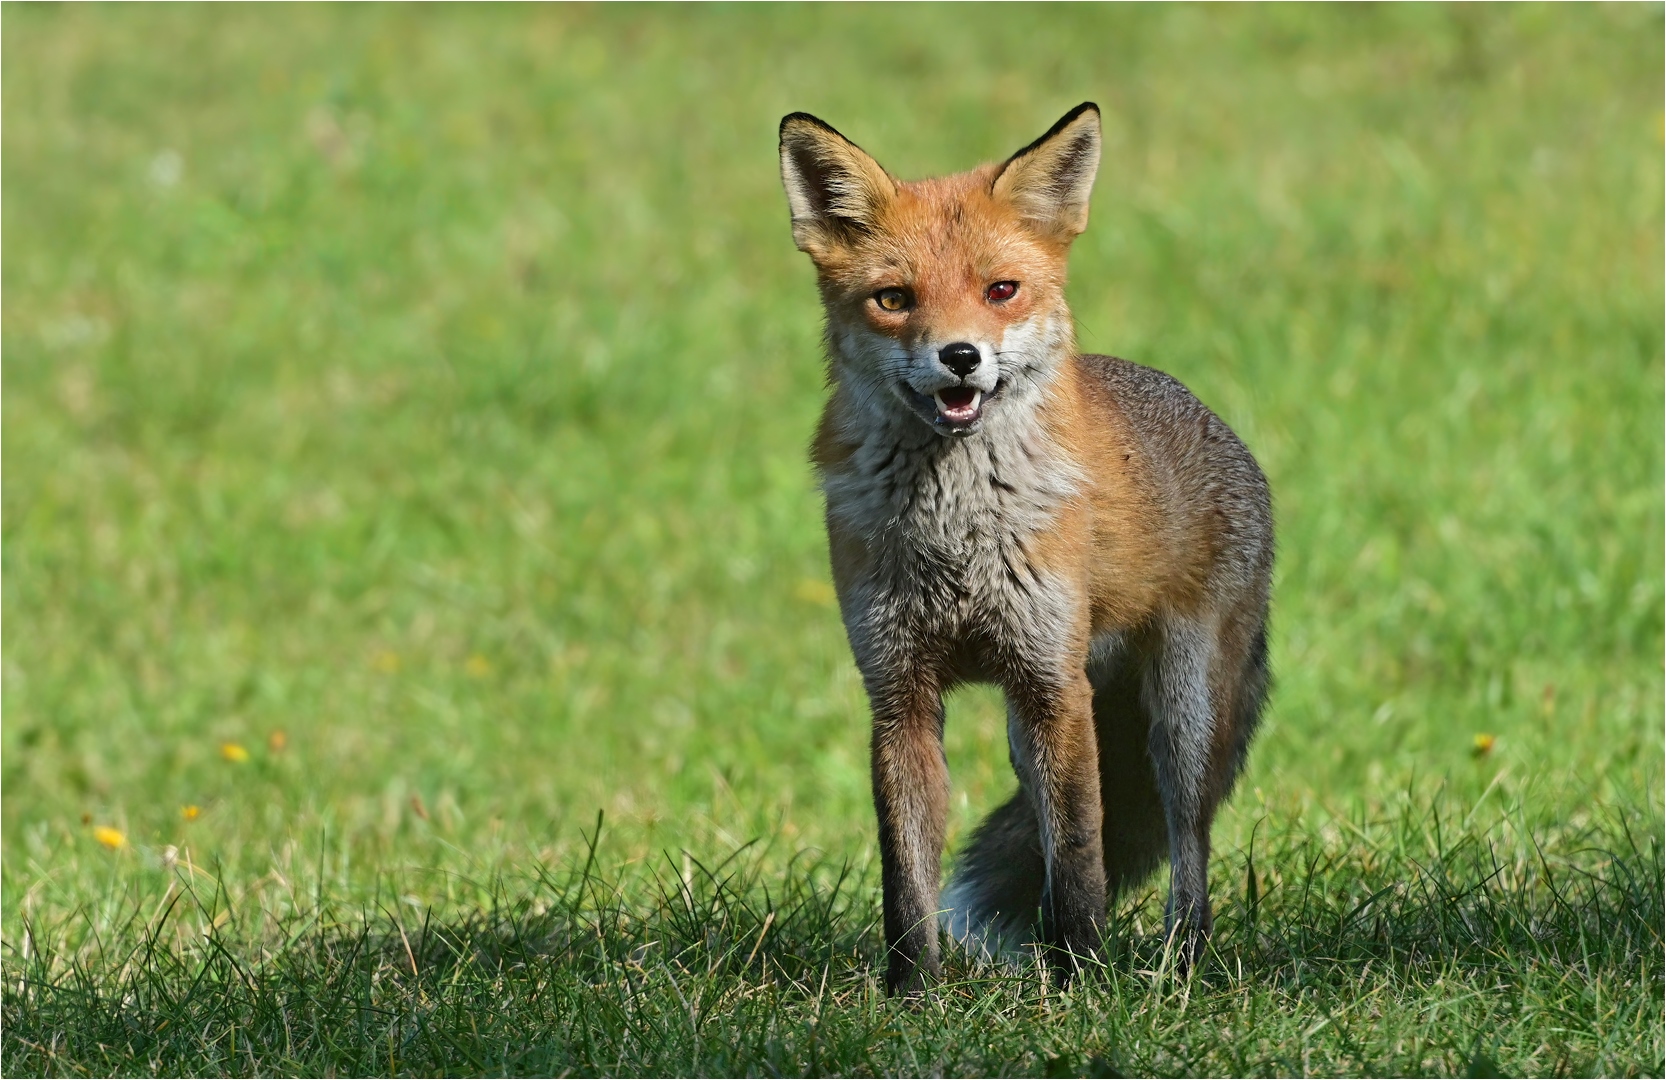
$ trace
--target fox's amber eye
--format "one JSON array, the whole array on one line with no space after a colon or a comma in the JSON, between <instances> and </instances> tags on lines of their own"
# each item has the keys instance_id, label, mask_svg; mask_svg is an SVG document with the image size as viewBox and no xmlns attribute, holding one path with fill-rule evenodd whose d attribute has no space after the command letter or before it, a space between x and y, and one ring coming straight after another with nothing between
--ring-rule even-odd
<instances>
[{"instance_id":1,"label":"fox's amber eye","mask_svg":"<svg viewBox=\"0 0 1666 1080\"><path fill-rule=\"evenodd\" d=\"M874 297L876 303L884 310L894 312L904 310L910 306L908 294L904 290L897 288L885 288L876 293Z\"/></svg>"},{"instance_id":2,"label":"fox's amber eye","mask_svg":"<svg viewBox=\"0 0 1666 1080\"><path fill-rule=\"evenodd\" d=\"M987 298L992 301L1004 301L1013 297L1017 292L1019 287L1016 281L1001 281L990 285L986 291Z\"/></svg>"}]
</instances>

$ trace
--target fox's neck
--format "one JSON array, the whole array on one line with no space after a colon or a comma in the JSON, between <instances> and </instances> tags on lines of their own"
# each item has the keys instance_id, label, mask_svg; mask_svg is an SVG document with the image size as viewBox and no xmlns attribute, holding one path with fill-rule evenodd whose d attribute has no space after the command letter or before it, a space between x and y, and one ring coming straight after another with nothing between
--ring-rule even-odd
<instances>
[{"instance_id":1,"label":"fox's neck","mask_svg":"<svg viewBox=\"0 0 1666 1080\"><path fill-rule=\"evenodd\" d=\"M838 461L822 461L829 515L870 539L887 534L951 552L995 533L1027 535L1047 526L1058 506L1079 491L1083 473L1057 434L1056 411L1074 388L1074 363L1064 362L1016 385L992 405L980 431L964 437L943 436L906 411L841 386L837 388L827 416L843 449Z\"/></svg>"}]
</instances>

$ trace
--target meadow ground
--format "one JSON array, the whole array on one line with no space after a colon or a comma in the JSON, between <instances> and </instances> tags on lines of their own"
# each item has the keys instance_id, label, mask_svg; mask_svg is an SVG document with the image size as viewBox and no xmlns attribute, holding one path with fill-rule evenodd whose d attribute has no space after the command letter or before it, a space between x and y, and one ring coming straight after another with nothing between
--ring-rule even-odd
<instances>
[{"instance_id":1,"label":"meadow ground","mask_svg":"<svg viewBox=\"0 0 1666 1080\"><path fill-rule=\"evenodd\" d=\"M1658 5L1607 7L885 7L513 8L4 8L3 849L0 1018L7 1075L492 1073L1662 1074L1662 17ZM1214 953L1189 982L1169 978L1157 939L1162 882L1117 904L1107 970L1062 996L1031 976L967 968L918 1008L882 998L864 701L836 618L806 444L822 397L813 273L791 244L775 166L775 122L797 108L823 115L907 177L956 169L1013 151L1085 98L1104 107L1107 153L1070 286L1084 344L1172 371L1239 430L1272 478L1281 532L1273 651L1279 683L1244 781L1216 828ZM955 838L1011 788L998 698L969 691L950 703Z\"/></svg>"}]
</instances>

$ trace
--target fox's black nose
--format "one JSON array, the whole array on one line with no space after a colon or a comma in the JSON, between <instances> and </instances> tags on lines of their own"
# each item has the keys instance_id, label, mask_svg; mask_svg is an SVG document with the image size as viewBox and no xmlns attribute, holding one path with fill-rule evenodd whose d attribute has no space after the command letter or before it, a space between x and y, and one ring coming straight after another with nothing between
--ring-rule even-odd
<instances>
[{"instance_id":1,"label":"fox's black nose","mask_svg":"<svg viewBox=\"0 0 1666 1080\"><path fill-rule=\"evenodd\" d=\"M948 344L940 350L939 358L944 365L958 377L964 378L975 370L981 362L981 355L976 346L963 342Z\"/></svg>"}]
</instances>

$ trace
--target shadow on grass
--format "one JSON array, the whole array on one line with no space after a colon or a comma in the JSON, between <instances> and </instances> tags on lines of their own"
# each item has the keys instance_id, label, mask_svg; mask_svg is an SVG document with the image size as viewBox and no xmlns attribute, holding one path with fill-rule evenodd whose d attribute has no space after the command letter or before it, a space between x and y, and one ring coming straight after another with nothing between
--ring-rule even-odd
<instances>
[{"instance_id":1,"label":"shadow on grass","mask_svg":"<svg viewBox=\"0 0 1666 1080\"><path fill-rule=\"evenodd\" d=\"M517 882L491 882L488 907L436 917L394 897L353 907L321 901L305 912L234 911L225 893L182 875L163 898L130 895L121 919L66 918L47 928L24 917L18 939L5 941L3 1009L5 1074L857 1074L1111 1075L1128 1072L1652 1073L1661 1065L1663 869L1659 827L1639 837L1624 813L1540 839L1501 823L1486 831L1450 828L1429 808L1385 823L1334 820L1316 833L1293 826L1237 854L1235 883L1216 870L1217 930L1209 959L1191 980L1174 979L1163 948L1156 892L1120 903L1108 933L1106 969L1062 995L1024 967L977 966L952 954L944 982L926 1002L906 1007L883 998L874 883L840 862L801 855L783 863L753 844L710 866L688 857L630 875L604 876L594 835L582 861Z\"/></svg>"}]
</instances>

